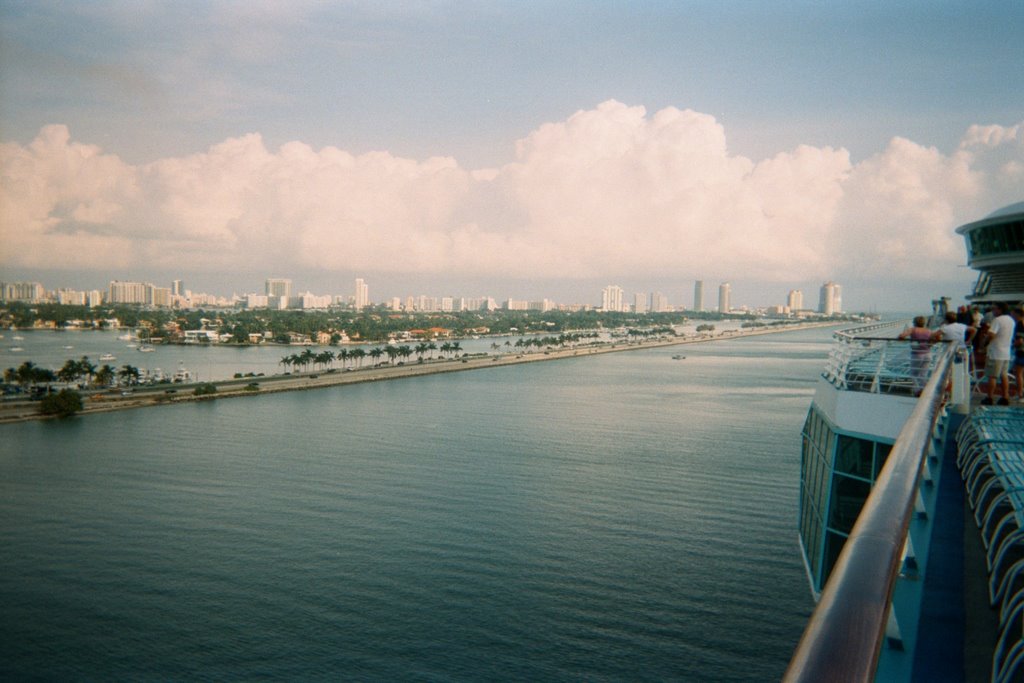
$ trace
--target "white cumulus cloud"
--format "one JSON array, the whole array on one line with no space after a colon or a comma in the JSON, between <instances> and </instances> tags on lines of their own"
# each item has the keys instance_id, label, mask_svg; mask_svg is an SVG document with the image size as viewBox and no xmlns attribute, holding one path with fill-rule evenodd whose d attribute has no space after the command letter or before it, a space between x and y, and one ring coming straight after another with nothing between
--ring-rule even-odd
<instances>
[{"instance_id":1,"label":"white cumulus cloud","mask_svg":"<svg viewBox=\"0 0 1024 683\"><path fill-rule=\"evenodd\" d=\"M640 275L778 280L898 274L918 280L949 272L963 261L962 244L951 228L1024 196L1024 126L972 126L950 154L899 137L872 157L853 164L847 150L801 146L758 162L729 152L724 126L705 113L669 108L650 114L643 108L609 101L559 122L543 124L517 143L515 158L494 169L464 169L453 158L404 159L383 151L357 155L332 147L316 150L299 141L268 150L258 133L228 139L200 153L132 166L92 145L74 141L64 125L47 125L29 145L0 144L0 266L110 270L125 266L224 271L245 267L285 272L303 269L559 278L627 277Z\"/></svg>"}]
</instances>

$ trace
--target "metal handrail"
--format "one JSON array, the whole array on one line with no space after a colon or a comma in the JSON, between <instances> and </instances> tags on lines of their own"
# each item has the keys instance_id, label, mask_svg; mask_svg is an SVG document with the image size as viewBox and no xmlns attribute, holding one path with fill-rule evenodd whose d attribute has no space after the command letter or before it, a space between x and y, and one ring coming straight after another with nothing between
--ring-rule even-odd
<instances>
[{"instance_id":1,"label":"metal handrail","mask_svg":"<svg viewBox=\"0 0 1024 683\"><path fill-rule=\"evenodd\" d=\"M787 669L784 679L787 683L839 681L846 683L872 681L875 675L889 615L893 589L901 567L901 562L931 436L942 407L956 351L954 345L947 345L919 400L892 447L886 462L840 555Z\"/></svg>"},{"instance_id":2,"label":"metal handrail","mask_svg":"<svg viewBox=\"0 0 1024 683\"><path fill-rule=\"evenodd\" d=\"M861 334L871 331L893 327L907 324L910 320L894 320L875 323L839 330L833 333L833 337L865 338Z\"/></svg>"}]
</instances>

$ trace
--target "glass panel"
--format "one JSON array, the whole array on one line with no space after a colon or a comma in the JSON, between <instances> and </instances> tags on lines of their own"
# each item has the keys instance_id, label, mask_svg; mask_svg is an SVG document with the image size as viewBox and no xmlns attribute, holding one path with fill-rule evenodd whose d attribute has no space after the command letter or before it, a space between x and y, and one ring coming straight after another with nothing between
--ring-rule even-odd
<instances>
[{"instance_id":1,"label":"glass panel","mask_svg":"<svg viewBox=\"0 0 1024 683\"><path fill-rule=\"evenodd\" d=\"M868 482L836 474L833 479L833 486L828 524L830 528L847 534L852 528L863 505L871 490L871 486Z\"/></svg>"},{"instance_id":2,"label":"glass panel","mask_svg":"<svg viewBox=\"0 0 1024 683\"><path fill-rule=\"evenodd\" d=\"M889 444L877 443L875 447L875 463L872 481L876 481L880 472L886 461L892 446Z\"/></svg>"},{"instance_id":3,"label":"glass panel","mask_svg":"<svg viewBox=\"0 0 1024 683\"><path fill-rule=\"evenodd\" d=\"M835 467L836 471L858 476L868 480L872 480L873 452L873 441L842 435L838 435L838 441Z\"/></svg>"},{"instance_id":4,"label":"glass panel","mask_svg":"<svg viewBox=\"0 0 1024 683\"><path fill-rule=\"evenodd\" d=\"M825 563L822 586L833 568L846 541L846 537L831 531L826 534Z\"/></svg>"}]
</instances>

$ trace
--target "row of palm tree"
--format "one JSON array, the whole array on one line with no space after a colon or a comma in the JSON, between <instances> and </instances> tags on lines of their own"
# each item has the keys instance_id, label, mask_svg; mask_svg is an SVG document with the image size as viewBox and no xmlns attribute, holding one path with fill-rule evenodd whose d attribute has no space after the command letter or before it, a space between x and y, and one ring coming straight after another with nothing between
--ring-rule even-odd
<instances>
[{"instance_id":1,"label":"row of palm tree","mask_svg":"<svg viewBox=\"0 0 1024 683\"><path fill-rule=\"evenodd\" d=\"M56 372L36 365L31 361L26 361L17 368L9 368L3 372L4 381L8 383L16 383L24 387L44 384L48 385L58 381L67 384L75 383L94 384L100 386L111 386L116 380L123 385L137 385L142 375L137 367L125 365L118 369L107 364L98 367L89 360L87 355L78 360L70 359Z\"/></svg>"},{"instance_id":2,"label":"row of palm tree","mask_svg":"<svg viewBox=\"0 0 1024 683\"><path fill-rule=\"evenodd\" d=\"M541 350L547 350L558 348L573 347L582 340L586 338L595 338L599 335L595 332L585 333L563 333L556 336L551 336L520 338L513 344L510 340L506 340L504 344L507 352L513 349L520 350L529 350L531 346ZM496 343L491 343L492 350L497 350L502 347Z\"/></svg>"},{"instance_id":3,"label":"row of palm tree","mask_svg":"<svg viewBox=\"0 0 1024 683\"><path fill-rule=\"evenodd\" d=\"M381 357L387 355L389 364L394 364L397 358L401 358L403 362L407 361L415 354L421 363L429 352L429 358L433 360L433 351L440 350L442 356L457 357L462 351L461 343L457 342L444 342L439 348L434 342L422 342L413 347L409 345L389 345L382 347L374 347L368 351L362 348L342 349L336 353L330 350L318 352L307 346L301 353L289 355L282 358L280 363L286 367L298 368L305 373L311 365L314 370L331 368L336 361L340 361L343 368L361 367L365 357L370 355L375 365L379 365Z\"/></svg>"}]
</instances>

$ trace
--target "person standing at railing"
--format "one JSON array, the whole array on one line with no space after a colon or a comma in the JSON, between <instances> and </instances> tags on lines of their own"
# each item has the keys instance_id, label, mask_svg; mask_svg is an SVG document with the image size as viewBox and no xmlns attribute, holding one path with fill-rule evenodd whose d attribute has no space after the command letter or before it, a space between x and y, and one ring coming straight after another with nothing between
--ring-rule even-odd
<instances>
[{"instance_id":1,"label":"person standing at railing","mask_svg":"<svg viewBox=\"0 0 1024 683\"><path fill-rule=\"evenodd\" d=\"M945 323L936 331L932 334L931 341L943 341L955 343L958 349L966 349L971 343L974 337L976 330L972 327L958 321L956 313L948 312L945 316ZM955 362L959 362L959 358Z\"/></svg>"},{"instance_id":2,"label":"person standing at railing","mask_svg":"<svg viewBox=\"0 0 1024 683\"><path fill-rule=\"evenodd\" d=\"M1008 306L1002 302L996 302L993 307L993 319L988 331L989 343L987 353L986 375L988 379L987 392L987 397L981 401L983 405L992 405L997 381L1001 384L1002 396L999 400L998 405L1009 405L1009 380L1008 376L1012 345L1016 324L1014 320L1008 313Z\"/></svg>"},{"instance_id":3,"label":"person standing at railing","mask_svg":"<svg viewBox=\"0 0 1024 683\"><path fill-rule=\"evenodd\" d=\"M913 319L913 326L906 329L897 337L901 340L910 339L910 372L913 382L915 396L919 396L927 382L927 378L930 361L930 346L934 332L926 327L926 317L918 316Z\"/></svg>"}]
</instances>

